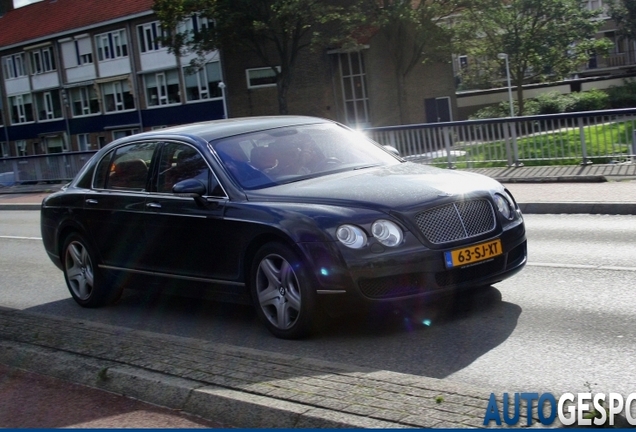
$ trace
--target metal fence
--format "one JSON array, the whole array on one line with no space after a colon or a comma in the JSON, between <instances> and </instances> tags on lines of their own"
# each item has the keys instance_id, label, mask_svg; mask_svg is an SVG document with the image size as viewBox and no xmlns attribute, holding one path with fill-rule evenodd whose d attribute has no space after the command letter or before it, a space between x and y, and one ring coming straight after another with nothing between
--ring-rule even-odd
<instances>
[{"instance_id":1,"label":"metal fence","mask_svg":"<svg viewBox=\"0 0 636 432\"><path fill-rule=\"evenodd\" d=\"M6 158L0 160L0 185L8 186L15 184L22 184L32 182L37 182L48 181L52 182L61 181L68 181L74 177L95 152L94 150L89 152L74 152L44 155Z\"/></svg>"},{"instance_id":2,"label":"metal fence","mask_svg":"<svg viewBox=\"0 0 636 432\"><path fill-rule=\"evenodd\" d=\"M547 165L602 163L636 163L636 108L627 109L495 119L370 128L365 130L366 134L379 143L393 146L407 159L449 168L471 168L496 166ZM10 185L18 183L68 181L74 177L95 151L6 158L0 160L0 185Z\"/></svg>"},{"instance_id":3,"label":"metal fence","mask_svg":"<svg viewBox=\"0 0 636 432\"><path fill-rule=\"evenodd\" d=\"M635 132L636 108L625 109L481 120L371 128L365 130L366 134L379 143L395 147L403 157L421 162L453 168L536 165L560 165L596 163L634 163L636 155L636 136Z\"/></svg>"}]
</instances>

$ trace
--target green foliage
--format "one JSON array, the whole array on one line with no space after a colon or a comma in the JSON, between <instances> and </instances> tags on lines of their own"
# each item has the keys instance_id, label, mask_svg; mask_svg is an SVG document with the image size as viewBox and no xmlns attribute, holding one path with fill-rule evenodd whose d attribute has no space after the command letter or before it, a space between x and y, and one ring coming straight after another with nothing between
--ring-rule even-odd
<instances>
[{"instance_id":1,"label":"green foliage","mask_svg":"<svg viewBox=\"0 0 636 432\"><path fill-rule=\"evenodd\" d=\"M608 4L609 6L610 14L617 26L620 35L633 40L636 39L636 0L609 0Z\"/></svg>"},{"instance_id":2,"label":"green foliage","mask_svg":"<svg viewBox=\"0 0 636 432\"><path fill-rule=\"evenodd\" d=\"M513 0L505 2L498 0L474 0L469 8L461 15L457 28L457 43L470 58L497 60L499 53L507 53L512 84L517 87L517 99L521 101L519 111L524 114L523 83L544 81L563 78L574 71L589 58L589 52L603 53L609 48L609 41L594 37L603 21L598 19L599 11L590 11L580 5L580 0ZM505 76L505 59L499 59L500 75Z\"/></svg>"},{"instance_id":3,"label":"green foliage","mask_svg":"<svg viewBox=\"0 0 636 432\"><path fill-rule=\"evenodd\" d=\"M636 107L636 81L632 80L626 80L623 86L612 86L607 90L609 97L610 106L615 109Z\"/></svg>"}]
</instances>

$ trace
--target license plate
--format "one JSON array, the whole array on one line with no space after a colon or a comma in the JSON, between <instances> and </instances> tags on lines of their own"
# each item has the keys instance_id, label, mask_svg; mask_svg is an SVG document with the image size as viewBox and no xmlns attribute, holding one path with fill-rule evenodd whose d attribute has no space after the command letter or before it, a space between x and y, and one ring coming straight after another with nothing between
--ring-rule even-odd
<instances>
[{"instance_id":1,"label":"license plate","mask_svg":"<svg viewBox=\"0 0 636 432\"><path fill-rule=\"evenodd\" d=\"M444 252L445 258L445 263L447 268L451 268L480 262L502 254L503 252L500 239L491 241L464 248Z\"/></svg>"}]
</instances>

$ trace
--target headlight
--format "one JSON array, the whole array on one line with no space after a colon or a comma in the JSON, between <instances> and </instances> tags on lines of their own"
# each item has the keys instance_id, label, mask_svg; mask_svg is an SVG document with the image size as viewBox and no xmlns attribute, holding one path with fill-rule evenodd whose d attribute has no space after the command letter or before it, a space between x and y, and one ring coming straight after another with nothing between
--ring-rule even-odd
<instances>
[{"instance_id":1,"label":"headlight","mask_svg":"<svg viewBox=\"0 0 636 432\"><path fill-rule=\"evenodd\" d=\"M393 247L398 245L402 242L403 236L402 230L394 223L390 221L381 219L374 222L371 230L373 235L379 242L388 247Z\"/></svg>"},{"instance_id":2,"label":"headlight","mask_svg":"<svg viewBox=\"0 0 636 432\"><path fill-rule=\"evenodd\" d=\"M354 249L358 249L364 247L367 242L367 237L363 230L357 226L351 225L342 225L337 229L336 234L339 241L346 246Z\"/></svg>"},{"instance_id":3,"label":"headlight","mask_svg":"<svg viewBox=\"0 0 636 432\"><path fill-rule=\"evenodd\" d=\"M494 198L498 210L506 219L511 220L514 218L514 206L512 202L508 198L503 196L504 195L496 194L495 193Z\"/></svg>"}]
</instances>

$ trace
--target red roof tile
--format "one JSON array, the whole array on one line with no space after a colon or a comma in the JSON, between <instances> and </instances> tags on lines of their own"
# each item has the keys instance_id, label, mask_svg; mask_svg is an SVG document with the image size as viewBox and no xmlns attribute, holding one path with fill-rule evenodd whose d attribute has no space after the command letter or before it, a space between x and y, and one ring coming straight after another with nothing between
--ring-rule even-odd
<instances>
[{"instance_id":1,"label":"red roof tile","mask_svg":"<svg viewBox=\"0 0 636 432\"><path fill-rule=\"evenodd\" d=\"M151 10L154 2L153 0L44 0L8 12L0 18L0 48L83 27Z\"/></svg>"}]
</instances>

